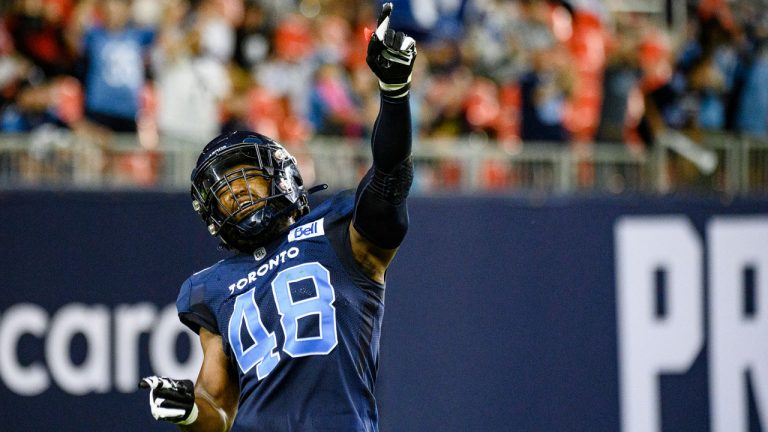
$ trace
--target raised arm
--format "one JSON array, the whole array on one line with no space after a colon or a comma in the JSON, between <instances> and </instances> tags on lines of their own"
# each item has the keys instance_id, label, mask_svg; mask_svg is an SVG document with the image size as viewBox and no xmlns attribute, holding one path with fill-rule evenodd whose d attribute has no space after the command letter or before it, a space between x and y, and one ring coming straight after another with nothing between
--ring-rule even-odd
<instances>
[{"instance_id":1,"label":"raised arm","mask_svg":"<svg viewBox=\"0 0 768 432\"><path fill-rule=\"evenodd\" d=\"M377 23L377 30L370 36L366 61L379 80L381 100L379 114L373 128L372 141L373 165L358 186L353 219L350 225L350 242L355 259L372 279L383 283L386 269L393 258L407 231L408 219L406 200L413 178L413 166L410 158L412 137L409 93L411 82L411 73L417 53L414 40L402 33L389 28L390 15L392 11L392 3L385 3Z\"/></svg>"},{"instance_id":2,"label":"raised arm","mask_svg":"<svg viewBox=\"0 0 768 432\"><path fill-rule=\"evenodd\" d=\"M141 379L140 387L150 389L150 403L152 415L158 420L164 420L177 424L181 430L186 432L229 431L237 410L239 387L236 374L223 351L221 337L203 328L200 328L200 339L204 355L203 362L195 385L189 380L178 380L154 376Z\"/></svg>"}]
</instances>

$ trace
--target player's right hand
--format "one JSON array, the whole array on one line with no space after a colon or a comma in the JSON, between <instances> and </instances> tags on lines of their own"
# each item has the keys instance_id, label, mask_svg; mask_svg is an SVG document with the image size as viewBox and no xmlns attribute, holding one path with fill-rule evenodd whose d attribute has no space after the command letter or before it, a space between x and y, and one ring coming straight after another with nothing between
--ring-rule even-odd
<instances>
[{"instance_id":1,"label":"player's right hand","mask_svg":"<svg viewBox=\"0 0 768 432\"><path fill-rule=\"evenodd\" d=\"M153 417L157 420L161 420L183 425L187 425L192 423L197 419L198 413L198 408L195 403L194 388L194 384L189 380L178 380L166 377L150 376L141 379L138 385L140 389L149 389L149 403Z\"/></svg>"},{"instance_id":2,"label":"player's right hand","mask_svg":"<svg viewBox=\"0 0 768 432\"><path fill-rule=\"evenodd\" d=\"M391 13L393 8L392 3L384 3L377 21L377 28L370 36L367 52L366 61L370 68L378 78L382 94L394 98L402 97L408 94L413 66L417 53L414 39L401 32L397 32L389 27Z\"/></svg>"}]
</instances>

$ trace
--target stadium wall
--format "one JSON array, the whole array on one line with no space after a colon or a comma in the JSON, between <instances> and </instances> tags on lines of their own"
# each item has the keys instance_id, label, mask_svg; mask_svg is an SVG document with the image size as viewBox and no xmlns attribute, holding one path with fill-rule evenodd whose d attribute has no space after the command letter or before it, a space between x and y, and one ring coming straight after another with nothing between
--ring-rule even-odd
<instances>
[{"instance_id":1,"label":"stadium wall","mask_svg":"<svg viewBox=\"0 0 768 432\"><path fill-rule=\"evenodd\" d=\"M411 231L389 274L378 388L382 431L759 431L768 418L768 201L685 198L562 198L549 200L425 197L411 200ZM223 257L191 209L187 195L155 193L73 193L28 191L0 193L0 430L115 431L175 430L151 419L145 395L135 388L138 377L152 373L194 377L199 359L196 341L177 322L173 305L179 284L190 274Z\"/></svg>"}]
</instances>

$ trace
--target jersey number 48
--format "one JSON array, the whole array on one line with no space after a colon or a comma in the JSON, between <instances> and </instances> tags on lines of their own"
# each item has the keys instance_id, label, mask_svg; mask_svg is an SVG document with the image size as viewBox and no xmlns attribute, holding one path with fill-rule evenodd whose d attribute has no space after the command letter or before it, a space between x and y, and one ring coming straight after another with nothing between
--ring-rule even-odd
<instances>
[{"instance_id":1,"label":"jersey number 48","mask_svg":"<svg viewBox=\"0 0 768 432\"><path fill-rule=\"evenodd\" d=\"M316 261L302 264L280 271L273 280L271 286L285 339L282 351L292 357L301 357L313 355L327 355L337 346L336 317L334 303L335 295L328 270ZM258 306L254 298L254 290L239 295L236 299L233 312L228 325L228 337L241 372L246 373L255 366L258 379L263 379L275 368L280 359L280 354L277 350L277 339L275 333L268 332L261 319ZM308 279L314 285L316 296L296 301L292 298L290 284ZM319 327L319 336L299 337L299 319L316 314ZM246 348L242 339L242 325L254 343Z\"/></svg>"}]
</instances>

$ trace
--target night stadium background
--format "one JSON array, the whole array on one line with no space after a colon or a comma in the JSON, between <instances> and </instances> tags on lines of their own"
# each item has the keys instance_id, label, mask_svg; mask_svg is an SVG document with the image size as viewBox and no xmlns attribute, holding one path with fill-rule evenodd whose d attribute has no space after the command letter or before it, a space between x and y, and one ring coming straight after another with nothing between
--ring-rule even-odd
<instances>
[{"instance_id":1,"label":"night stadium background","mask_svg":"<svg viewBox=\"0 0 768 432\"><path fill-rule=\"evenodd\" d=\"M760 0L582 0L578 1L396 0L393 25L416 38L419 51L412 93L416 180L410 200L411 230L389 273L378 387L382 431L761 431L768 425L768 55L768 6ZM277 139L296 155L308 184L327 183L331 192L355 186L369 164L369 130L378 109L377 86L364 61L363 28L373 26L378 1L183 0L16 0L0 4L0 430L115 431L174 430L153 420L137 379L149 373L194 378L201 360L197 340L179 324L173 303L182 280L224 256L190 207L188 175L203 144L218 131L251 128ZM126 42L100 52L105 26Z\"/></svg>"}]
</instances>

